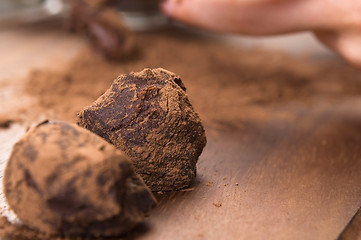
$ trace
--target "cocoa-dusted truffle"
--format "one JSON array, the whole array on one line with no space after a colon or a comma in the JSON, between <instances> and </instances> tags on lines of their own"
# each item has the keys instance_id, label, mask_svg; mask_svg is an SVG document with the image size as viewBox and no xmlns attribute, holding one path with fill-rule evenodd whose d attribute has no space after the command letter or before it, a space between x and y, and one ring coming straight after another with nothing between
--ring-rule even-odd
<instances>
[{"instance_id":1,"label":"cocoa-dusted truffle","mask_svg":"<svg viewBox=\"0 0 361 240\"><path fill-rule=\"evenodd\" d=\"M128 28L126 27L116 9L109 6L115 0L72 0L71 3L70 12L68 20L68 27L70 31L81 33L87 36L94 49L106 57L111 59L120 60L126 59L128 57L133 54L135 47L133 36Z\"/></svg>"},{"instance_id":2,"label":"cocoa-dusted truffle","mask_svg":"<svg viewBox=\"0 0 361 240\"><path fill-rule=\"evenodd\" d=\"M132 165L127 156L98 136L81 127L63 122L45 122L30 130L14 147L5 171L4 182L5 195L9 205L23 223L32 228L51 235L113 236L122 234L130 230L143 220L144 212L156 203L152 194L132 168Z\"/></svg>"},{"instance_id":3,"label":"cocoa-dusted truffle","mask_svg":"<svg viewBox=\"0 0 361 240\"><path fill-rule=\"evenodd\" d=\"M179 76L166 70L160 68L156 69L146 69L142 71L119 76L108 90L90 106L86 108L78 114L78 124L94 132L128 154L133 162L136 172L141 175L146 184L154 191L162 191L177 190L189 186L196 173L196 165L198 158L206 144L205 132L199 117L193 108L186 94L186 89Z\"/></svg>"}]
</instances>

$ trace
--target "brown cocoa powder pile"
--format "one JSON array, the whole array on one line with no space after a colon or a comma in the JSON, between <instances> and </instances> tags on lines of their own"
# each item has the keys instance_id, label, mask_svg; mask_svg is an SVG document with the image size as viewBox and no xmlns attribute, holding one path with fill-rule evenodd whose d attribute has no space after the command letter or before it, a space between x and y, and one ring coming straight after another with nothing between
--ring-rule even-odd
<instances>
[{"instance_id":1,"label":"brown cocoa powder pile","mask_svg":"<svg viewBox=\"0 0 361 240\"><path fill-rule=\"evenodd\" d=\"M85 50L80 54L63 69L58 71L40 70L34 70L26 80L26 89L28 93L36 97L40 106L47 112L49 117L75 122L76 114L85 106L89 105L108 89L114 79L121 74L139 71L146 67L153 68L162 67L180 75L187 88L187 93L195 109L199 114L205 125L213 125L222 122L243 121L262 112L258 110L290 102L299 101L312 103L314 97L328 99L358 95L361 91L361 71L340 60L321 60L288 56L284 54L265 50L247 50L226 45L217 41L181 30L167 30L165 31L135 34L140 55L127 61L119 62L106 61L89 50Z\"/></svg>"}]
</instances>

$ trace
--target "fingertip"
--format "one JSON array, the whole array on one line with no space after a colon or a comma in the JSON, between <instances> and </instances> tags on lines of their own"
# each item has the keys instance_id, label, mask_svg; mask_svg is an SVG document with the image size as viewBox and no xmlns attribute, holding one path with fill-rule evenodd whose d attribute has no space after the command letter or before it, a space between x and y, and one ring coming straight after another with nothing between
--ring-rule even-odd
<instances>
[{"instance_id":1,"label":"fingertip","mask_svg":"<svg viewBox=\"0 0 361 240\"><path fill-rule=\"evenodd\" d=\"M351 49L351 51L345 53L341 53L341 57L342 56L349 62L355 66L360 68L361 66L361 56L359 52L355 51L353 50L355 49Z\"/></svg>"},{"instance_id":2,"label":"fingertip","mask_svg":"<svg viewBox=\"0 0 361 240\"><path fill-rule=\"evenodd\" d=\"M161 8L164 13L169 16L172 16L174 12L174 10L178 1L174 0L163 0L161 3Z\"/></svg>"},{"instance_id":3,"label":"fingertip","mask_svg":"<svg viewBox=\"0 0 361 240\"><path fill-rule=\"evenodd\" d=\"M316 32L316 37L323 43L331 49L338 53L342 57L350 63L358 67L361 67L361 48L359 43L361 42L361 32L357 31L355 32L340 32L342 33L336 32Z\"/></svg>"}]
</instances>

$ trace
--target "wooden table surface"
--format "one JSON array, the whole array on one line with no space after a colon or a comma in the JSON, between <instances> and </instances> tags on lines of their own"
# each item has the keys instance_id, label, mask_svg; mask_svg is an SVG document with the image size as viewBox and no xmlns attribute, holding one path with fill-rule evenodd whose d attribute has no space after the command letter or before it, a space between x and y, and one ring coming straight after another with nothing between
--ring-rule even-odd
<instances>
[{"instance_id":1,"label":"wooden table surface","mask_svg":"<svg viewBox=\"0 0 361 240\"><path fill-rule=\"evenodd\" d=\"M208 143L199 161L197 178L193 187L187 191L159 194L159 206L152 211L146 221L150 228L137 239L336 239L361 205L361 95L329 101L320 101L312 105L290 102L266 110L268 118L262 122L256 120L245 129L241 123L222 123L216 128L206 124ZM57 31L37 32L20 29L0 31L0 114L5 114L11 108L31 105L32 99L26 96L18 96L16 90L21 83L21 79L34 67L46 67L55 61L60 65L67 62L84 45L83 41L75 37L70 37ZM24 132L26 127L22 123L13 125L8 129L0 130L0 170L3 170L13 144ZM0 195L0 208L5 205Z\"/></svg>"}]
</instances>

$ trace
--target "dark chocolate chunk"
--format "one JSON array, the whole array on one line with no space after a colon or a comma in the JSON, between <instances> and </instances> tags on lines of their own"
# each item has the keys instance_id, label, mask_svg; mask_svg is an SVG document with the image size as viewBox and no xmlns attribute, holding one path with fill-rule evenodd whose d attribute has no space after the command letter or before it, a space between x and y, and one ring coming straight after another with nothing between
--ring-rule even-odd
<instances>
[{"instance_id":1,"label":"dark chocolate chunk","mask_svg":"<svg viewBox=\"0 0 361 240\"><path fill-rule=\"evenodd\" d=\"M142 221L145 213L156 203L152 194L140 178L133 170L133 166L126 155L93 133L76 125L71 125L64 122L45 122L30 130L14 147L5 171L4 182L5 193L8 204L24 224L45 233L53 235L114 236L123 234Z\"/></svg>"},{"instance_id":2,"label":"dark chocolate chunk","mask_svg":"<svg viewBox=\"0 0 361 240\"><path fill-rule=\"evenodd\" d=\"M102 137L129 155L135 167L136 172L141 175L146 184L153 191L164 191L177 190L189 186L196 175L196 165L198 158L206 144L205 132L200 119L187 97L184 86L179 76L166 70L159 68L157 69L145 69L141 72L118 76L108 90L90 106L78 114L78 124L88 129Z\"/></svg>"}]
</instances>

